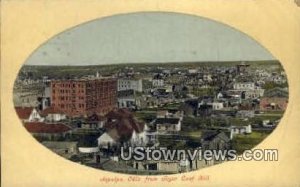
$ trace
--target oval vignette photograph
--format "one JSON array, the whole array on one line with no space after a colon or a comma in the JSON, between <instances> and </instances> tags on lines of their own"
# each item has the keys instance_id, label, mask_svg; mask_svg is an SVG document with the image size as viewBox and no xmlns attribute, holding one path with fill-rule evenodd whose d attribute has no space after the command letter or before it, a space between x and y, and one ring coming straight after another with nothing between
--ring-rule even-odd
<instances>
[{"instance_id":1,"label":"oval vignette photograph","mask_svg":"<svg viewBox=\"0 0 300 187\"><path fill-rule=\"evenodd\" d=\"M49 149L55 154L73 162L97 169L119 173L142 175L162 175L189 172L235 160L246 151L252 149L270 135L279 124L288 103L288 83L286 74L280 62L262 46L250 36L227 25L205 18L186 14L166 12L140 12L115 15L86 22L57 34L39 46L27 59L17 75L14 85L13 98L16 113L21 121L21 125L43 146Z\"/></svg>"}]
</instances>

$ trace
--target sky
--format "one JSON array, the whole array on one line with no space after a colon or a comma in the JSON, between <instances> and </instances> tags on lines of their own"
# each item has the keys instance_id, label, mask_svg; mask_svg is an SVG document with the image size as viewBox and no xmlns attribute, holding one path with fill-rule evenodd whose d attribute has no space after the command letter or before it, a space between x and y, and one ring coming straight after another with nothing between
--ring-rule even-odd
<instances>
[{"instance_id":1,"label":"sky","mask_svg":"<svg viewBox=\"0 0 300 187\"><path fill-rule=\"evenodd\" d=\"M94 65L109 64L132 63L187 62L202 61L241 61L264 60L273 60L274 58L266 49L245 34L226 25L201 17L176 13L158 12L145 12L141 13L122 14L94 20L77 26L67 30L53 37L40 46L26 61L26 64L35 65Z\"/></svg>"}]
</instances>

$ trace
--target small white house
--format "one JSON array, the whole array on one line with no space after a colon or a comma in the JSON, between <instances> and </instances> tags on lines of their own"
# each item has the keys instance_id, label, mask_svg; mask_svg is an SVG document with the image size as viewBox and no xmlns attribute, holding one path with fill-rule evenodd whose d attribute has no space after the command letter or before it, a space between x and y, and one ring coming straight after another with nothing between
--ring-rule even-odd
<instances>
[{"instance_id":1,"label":"small white house","mask_svg":"<svg viewBox=\"0 0 300 187\"><path fill-rule=\"evenodd\" d=\"M62 112L55 110L51 107L49 107L42 111L42 115L44 116L47 121L56 122L64 120L68 117L65 116L67 115Z\"/></svg>"},{"instance_id":2,"label":"small white house","mask_svg":"<svg viewBox=\"0 0 300 187\"><path fill-rule=\"evenodd\" d=\"M255 88L255 84L252 82L236 82L238 83L234 83L233 88L236 90L254 90Z\"/></svg>"},{"instance_id":3,"label":"small white house","mask_svg":"<svg viewBox=\"0 0 300 187\"><path fill-rule=\"evenodd\" d=\"M98 153L99 151L99 147L79 147L78 149L80 153L86 153L84 154L94 153Z\"/></svg>"},{"instance_id":4,"label":"small white house","mask_svg":"<svg viewBox=\"0 0 300 187\"><path fill-rule=\"evenodd\" d=\"M142 80L143 79L118 79L118 91L129 90L134 90L140 92L142 92L143 91Z\"/></svg>"},{"instance_id":5,"label":"small white house","mask_svg":"<svg viewBox=\"0 0 300 187\"><path fill-rule=\"evenodd\" d=\"M124 97L122 98L118 98L118 108L135 108L136 104L136 99L133 97Z\"/></svg>"},{"instance_id":6,"label":"small white house","mask_svg":"<svg viewBox=\"0 0 300 187\"><path fill-rule=\"evenodd\" d=\"M212 109L215 110L220 110L224 108L224 106L222 102L212 102L211 105L212 105Z\"/></svg>"},{"instance_id":7,"label":"small white house","mask_svg":"<svg viewBox=\"0 0 300 187\"><path fill-rule=\"evenodd\" d=\"M156 131L157 129L158 133L177 132L181 130L181 122L180 118L157 118L155 122L156 126Z\"/></svg>"},{"instance_id":8,"label":"small white house","mask_svg":"<svg viewBox=\"0 0 300 187\"><path fill-rule=\"evenodd\" d=\"M103 134L97 139L98 143L98 146L102 148L109 148L116 145L117 144L120 137L119 136L117 133L116 129L113 129ZM143 131L139 132L133 130L130 140L127 141L132 145L139 146L144 146L148 143L148 139L147 132L148 128L149 127L145 126Z\"/></svg>"},{"instance_id":9,"label":"small white house","mask_svg":"<svg viewBox=\"0 0 300 187\"><path fill-rule=\"evenodd\" d=\"M222 93L220 92L219 92L216 97L218 98L216 99L220 99L224 97Z\"/></svg>"},{"instance_id":10,"label":"small white house","mask_svg":"<svg viewBox=\"0 0 300 187\"><path fill-rule=\"evenodd\" d=\"M34 107L29 117L28 122L35 122L33 121L38 122L43 122L44 120L44 119Z\"/></svg>"},{"instance_id":11,"label":"small white house","mask_svg":"<svg viewBox=\"0 0 300 187\"><path fill-rule=\"evenodd\" d=\"M277 125L275 123L270 121L271 120L263 120L262 125L264 127L273 127Z\"/></svg>"},{"instance_id":12,"label":"small white house","mask_svg":"<svg viewBox=\"0 0 300 187\"><path fill-rule=\"evenodd\" d=\"M152 85L155 87L163 87L164 85L164 80L162 79L153 79L152 81Z\"/></svg>"},{"instance_id":13,"label":"small white house","mask_svg":"<svg viewBox=\"0 0 300 187\"><path fill-rule=\"evenodd\" d=\"M130 140L131 144L137 146L145 146L147 144L148 140L145 129L143 129L145 130L139 133L135 131L133 131L132 136Z\"/></svg>"},{"instance_id":14,"label":"small white house","mask_svg":"<svg viewBox=\"0 0 300 187\"><path fill-rule=\"evenodd\" d=\"M116 141L110 134L106 133L102 134L97 140L98 142L98 146L102 148L108 148L112 146L116 145L117 142Z\"/></svg>"},{"instance_id":15,"label":"small white house","mask_svg":"<svg viewBox=\"0 0 300 187\"><path fill-rule=\"evenodd\" d=\"M250 125L246 125L248 126L231 126L230 129L230 139L232 139L234 135L243 134L251 134L252 132L252 126Z\"/></svg>"},{"instance_id":16,"label":"small white house","mask_svg":"<svg viewBox=\"0 0 300 187\"><path fill-rule=\"evenodd\" d=\"M15 107L16 112L19 118L24 122L43 122L44 120L44 118L42 117L37 109L32 107Z\"/></svg>"}]
</instances>

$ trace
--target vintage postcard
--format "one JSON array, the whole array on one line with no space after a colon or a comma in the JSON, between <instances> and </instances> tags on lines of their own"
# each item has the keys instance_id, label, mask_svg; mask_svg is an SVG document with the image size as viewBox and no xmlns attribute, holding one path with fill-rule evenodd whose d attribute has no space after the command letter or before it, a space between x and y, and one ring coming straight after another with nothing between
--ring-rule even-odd
<instances>
[{"instance_id":1,"label":"vintage postcard","mask_svg":"<svg viewBox=\"0 0 300 187\"><path fill-rule=\"evenodd\" d=\"M1 160L2 186L195 186L300 186L298 170L300 165L299 132L299 77L300 9L298 1L270 1L266 0L228 1L189 0L183 1L96 1L4 0L1 5Z\"/></svg>"}]
</instances>

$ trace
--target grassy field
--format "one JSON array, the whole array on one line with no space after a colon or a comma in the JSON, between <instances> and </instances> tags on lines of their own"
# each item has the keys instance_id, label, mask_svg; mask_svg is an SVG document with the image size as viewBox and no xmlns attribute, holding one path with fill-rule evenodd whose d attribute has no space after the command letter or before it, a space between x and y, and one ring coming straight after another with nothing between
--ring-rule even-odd
<instances>
[{"instance_id":1,"label":"grassy field","mask_svg":"<svg viewBox=\"0 0 300 187\"><path fill-rule=\"evenodd\" d=\"M199 138L200 138L202 134L202 130L194 130L192 131L182 131L181 130L180 135L187 136L191 137L192 138L196 138L194 139Z\"/></svg>"},{"instance_id":2,"label":"grassy field","mask_svg":"<svg viewBox=\"0 0 300 187\"><path fill-rule=\"evenodd\" d=\"M170 149L189 149L197 147L201 146L200 145L200 140L201 132L197 133L198 132L193 133L185 132L181 132L180 134L176 135L176 137L164 135L158 137L158 140L160 144L160 147L166 147Z\"/></svg>"},{"instance_id":3,"label":"grassy field","mask_svg":"<svg viewBox=\"0 0 300 187\"><path fill-rule=\"evenodd\" d=\"M148 123L155 119L156 117L156 111L136 111L138 112L134 112L134 116L138 119L144 121Z\"/></svg>"},{"instance_id":4,"label":"grassy field","mask_svg":"<svg viewBox=\"0 0 300 187\"><path fill-rule=\"evenodd\" d=\"M238 135L234 136L233 140L232 141L232 148L237 151L238 154L240 154L244 152L245 150L250 149L251 149L257 145L265 139L270 133L271 132L254 131L250 134L246 135Z\"/></svg>"},{"instance_id":5,"label":"grassy field","mask_svg":"<svg viewBox=\"0 0 300 187\"><path fill-rule=\"evenodd\" d=\"M283 115L285 111L265 111L261 114L264 115L264 114L271 115Z\"/></svg>"},{"instance_id":6,"label":"grassy field","mask_svg":"<svg viewBox=\"0 0 300 187\"><path fill-rule=\"evenodd\" d=\"M267 115L256 115L252 120L252 121L255 120L259 121L266 120L275 121L281 119L282 115L281 114L273 115L269 115L265 114Z\"/></svg>"}]
</instances>

